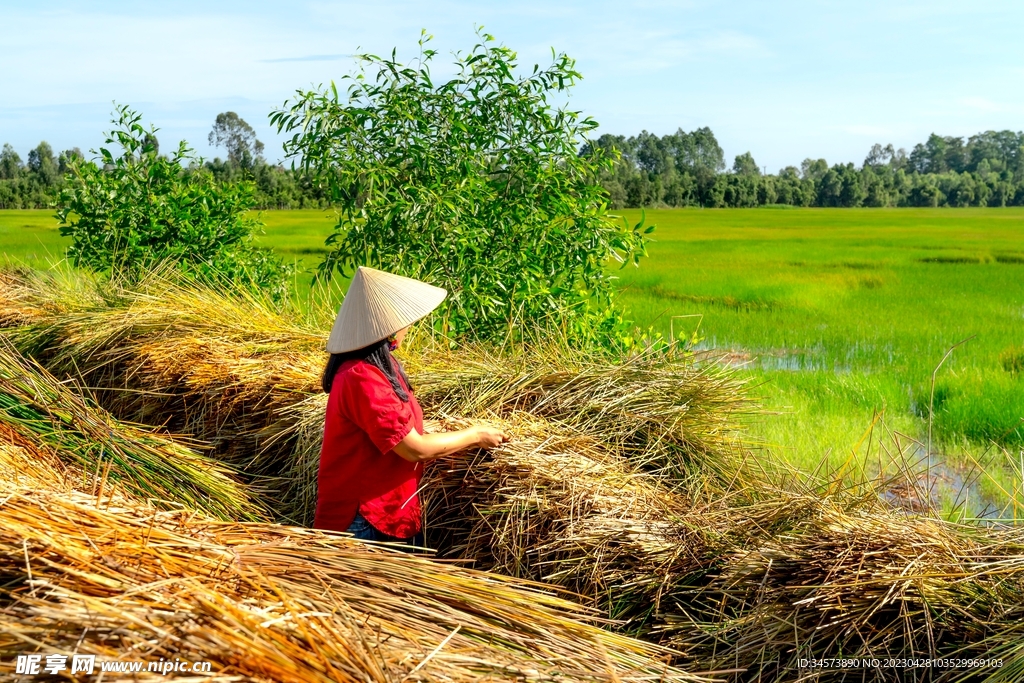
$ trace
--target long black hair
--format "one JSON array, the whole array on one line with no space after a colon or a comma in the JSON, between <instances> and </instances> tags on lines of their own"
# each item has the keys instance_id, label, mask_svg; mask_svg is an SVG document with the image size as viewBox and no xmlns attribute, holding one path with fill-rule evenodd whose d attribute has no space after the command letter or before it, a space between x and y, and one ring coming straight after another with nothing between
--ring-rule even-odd
<instances>
[{"instance_id":1,"label":"long black hair","mask_svg":"<svg viewBox=\"0 0 1024 683\"><path fill-rule=\"evenodd\" d=\"M345 361L355 359L362 360L372 365L381 371L388 379L397 396L404 402L408 402L409 396L398 377L401 376L407 386L412 387L398 360L392 356L389 339L384 339L366 347L345 353L331 354L324 371L321 384L324 393L329 394L337 371Z\"/></svg>"}]
</instances>

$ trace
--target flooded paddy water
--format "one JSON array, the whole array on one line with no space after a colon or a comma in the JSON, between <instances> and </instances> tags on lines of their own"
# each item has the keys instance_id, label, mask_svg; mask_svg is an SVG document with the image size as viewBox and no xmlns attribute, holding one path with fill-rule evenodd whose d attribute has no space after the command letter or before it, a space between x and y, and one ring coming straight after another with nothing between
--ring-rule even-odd
<instances>
[{"instance_id":1,"label":"flooded paddy water","mask_svg":"<svg viewBox=\"0 0 1024 683\"><path fill-rule=\"evenodd\" d=\"M952 445L932 443L929 451L927 419L923 419L911 434L894 432L863 444L863 474L879 482L879 495L886 502L914 513L940 512L950 519L991 524L1024 520L1022 489L1002 490L981 461L1003 460L999 466L1008 467L1018 479L1024 471L1024 448L1019 451L1019 467L1014 463L1012 454L1003 448L1002 458L988 457L995 445L988 445L986 453L978 455ZM716 363L746 375L753 385L769 385L779 374L802 373L841 375L868 375L872 373L830 360L823 349L771 349L757 350L734 347L716 348L713 340L705 340L692 348L699 354ZM914 407L927 415L928 405Z\"/></svg>"}]
</instances>

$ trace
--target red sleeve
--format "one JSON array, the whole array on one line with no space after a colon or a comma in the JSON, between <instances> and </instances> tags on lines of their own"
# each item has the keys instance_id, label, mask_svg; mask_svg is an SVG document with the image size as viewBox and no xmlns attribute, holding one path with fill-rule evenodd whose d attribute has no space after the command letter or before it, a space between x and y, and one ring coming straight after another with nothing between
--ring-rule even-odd
<instances>
[{"instance_id":1,"label":"red sleeve","mask_svg":"<svg viewBox=\"0 0 1024 683\"><path fill-rule=\"evenodd\" d=\"M414 425L411 407L397 396L389 381L379 369L365 362L358 362L344 374L341 399L341 410L348 418L367 434L375 446L383 453L390 451L412 431Z\"/></svg>"}]
</instances>

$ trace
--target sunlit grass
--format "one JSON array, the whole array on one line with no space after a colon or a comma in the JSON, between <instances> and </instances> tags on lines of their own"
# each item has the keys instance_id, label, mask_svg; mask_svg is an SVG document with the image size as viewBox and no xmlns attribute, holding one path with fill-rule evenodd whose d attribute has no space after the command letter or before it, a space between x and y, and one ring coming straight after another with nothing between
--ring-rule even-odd
<instances>
[{"instance_id":1,"label":"sunlit grass","mask_svg":"<svg viewBox=\"0 0 1024 683\"><path fill-rule=\"evenodd\" d=\"M337 221L332 210L304 210L299 211L269 211L256 213L266 225L263 234L256 236L260 245L272 248L286 263L297 265L303 275L311 274L327 252L323 242ZM0 253L11 260L35 267L42 267L63 257L70 240L59 235L53 210L1 210L0 215Z\"/></svg>"},{"instance_id":2,"label":"sunlit grass","mask_svg":"<svg viewBox=\"0 0 1024 683\"><path fill-rule=\"evenodd\" d=\"M993 440L1013 450L1024 443L1024 380L1011 369L1024 337L1024 210L818 210L785 211L747 210L691 210L647 211L647 220L659 225L649 258L640 269L622 270L622 302L633 320L663 332L690 333L699 319L703 346L734 351L737 362L748 361L749 372L759 381L766 406L777 414L752 426L752 432L802 468L812 468L827 452L829 465L838 468L878 411L897 429L919 438L927 433L932 373L949 347L966 338L936 374L933 439L957 461L969 462L955 452L982 453ZM640 212L624 212L631 220Z\"/></svg>"},{"instance_id":3,"label":"sunlit grass","mask_svg":"<svg viewBox=\"0 0 1024 683\"><path fill-rule=\"evenodd\" d=\"M69 241L59 235L56 221L51 210L1 210L0 215L0 261L14 262L33 267L44 267L48 264L62 259Z\"/></svg>"},{"instance_id":4,"label":"sunlit grass","mask_svg":"<svg viewBox=\"0 0 1024 683\"><path fill-rule=\"evenodd\" d=\"M257 238L261 246L272 248L286 263L295 264L302 275L310 275L323 259L328 250L323 241L332 231L336 221L334 210L267 211L259 214L266 226L264 233Z\"/></svg>"}]
</instances>

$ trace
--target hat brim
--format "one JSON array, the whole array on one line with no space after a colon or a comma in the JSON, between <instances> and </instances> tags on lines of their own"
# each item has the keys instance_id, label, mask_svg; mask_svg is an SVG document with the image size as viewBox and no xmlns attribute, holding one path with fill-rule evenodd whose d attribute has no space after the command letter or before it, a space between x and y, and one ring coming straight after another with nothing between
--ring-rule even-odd
<instances>
[{"instance_id":1,"label":"hat brim","mask_svg":"<svg viewBox=\"0 0 1024 683\"><path fill-rule=\"evenodd\" d=\"M327 341L326 350L331 354L346 353L360 349L381 341L430 314L443 302L447 295L447 290L417 280L361 266L356 272Z\"/></svg>"}]
</instances>

